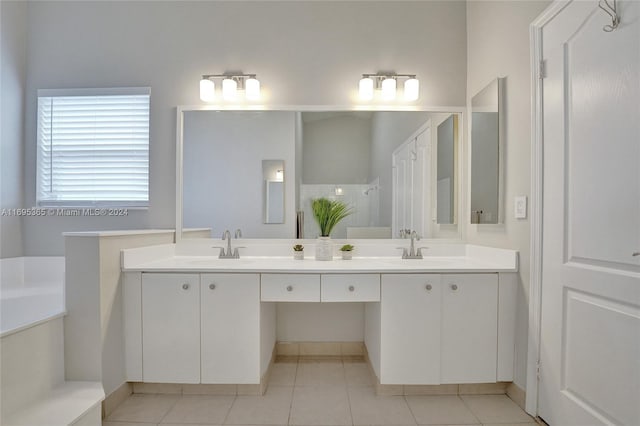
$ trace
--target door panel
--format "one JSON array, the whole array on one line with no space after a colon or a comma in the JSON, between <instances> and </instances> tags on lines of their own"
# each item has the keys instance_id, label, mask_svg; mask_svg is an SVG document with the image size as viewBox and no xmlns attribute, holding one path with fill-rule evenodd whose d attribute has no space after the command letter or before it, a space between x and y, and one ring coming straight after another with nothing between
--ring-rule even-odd
<instances>
[{"instance_id":1,"label":"door panel","mask_svg":"<svg viewBox=\"0 0 640 426\"><path fill-rule=\"evenodd\" d=\"M631 255L640 247L640 80L640 2L617 1L622 23L617 30L607 34L601 28L611 20L593 0L571 2L543 28L543 55L546 73L543 83L543 138L544 148L542 308L538 415L553 425L640 424L640 319L640 259Z\"/></svg>"}]
</instances>

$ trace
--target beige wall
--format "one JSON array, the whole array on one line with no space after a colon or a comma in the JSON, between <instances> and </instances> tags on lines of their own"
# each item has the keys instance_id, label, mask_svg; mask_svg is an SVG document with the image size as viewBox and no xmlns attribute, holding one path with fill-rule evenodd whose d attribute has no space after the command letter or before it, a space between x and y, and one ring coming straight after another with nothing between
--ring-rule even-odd
<instances>
[{"instance_id":1,"label":"beige wall","mask_svg":"<svg viewBox=\"0 0 640 426\"><path fill-rule=\"evenodd\" d=\"M516 349L516 384L522 388L526 386L526 369L529 269L530 224L528 219L515 219L513 210L514 196L519 195L530 196L530 160L531 156L530 93L529 25L546 7L550 1L467 1L467 81L467 98L469 103L472 96L497 77L506 77L506 100L505 169L505 223L500 225L467 225L466 237L469 243L515 249L520 252L520 285L518 299L518 313ZM469 214L465 211L460 217L469 224Z\"/></svg>"},{"instance_id":2,"label":"beige wall","mask_svg":"<svg viewBox=\"0 0 640 426\"><path fill-rule=\"evenodd\" d=\"M23 207L23 140L24 98L26 79L27 15L27 5L23 2L12 2L2 1L0 5L0 38L1 46L0 91L1 95L0 116L0 169L2 173L0 180L0 209L10 209ZM23 254L22 221L20 217L3 215L0 219L0 257L4 258L21 256Z\"/></svg>"}]
</instances>

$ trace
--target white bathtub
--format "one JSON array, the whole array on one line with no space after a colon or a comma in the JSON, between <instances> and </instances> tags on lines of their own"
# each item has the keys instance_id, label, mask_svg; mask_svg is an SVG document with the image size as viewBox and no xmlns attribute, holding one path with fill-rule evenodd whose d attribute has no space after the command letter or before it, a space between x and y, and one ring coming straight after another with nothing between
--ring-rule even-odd
<instances>
[{"instance_id":1,"label":"white bathtub","mask_svg":"<svg viewBox=\"0 0 640 426\"><path fill-rule=\"evenodd\" d=\"M0 337L6 336L55 318L65 315L64 292L64 257L19 257L17 258L0 259Z\"/></svg>"}]
</instances>

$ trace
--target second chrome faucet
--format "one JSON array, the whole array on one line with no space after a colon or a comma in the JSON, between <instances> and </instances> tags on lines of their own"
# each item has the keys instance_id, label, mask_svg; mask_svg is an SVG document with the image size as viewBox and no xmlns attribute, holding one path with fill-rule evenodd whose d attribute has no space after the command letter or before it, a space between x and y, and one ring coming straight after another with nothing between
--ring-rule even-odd
<instances>
[{"instance_id":1,"label":"second chrome faucet","mask_svg":"<svg viewBox=\"0 0 640 426\"><path fill-rule=\"evenodd\" d=\"M222 246L214 246L213 248L220 248L219 259L240 259L239 249L244 247L237 246L234 250L232 247L231 236L230 230L225 230L222 236L222 240L227 241L226 248ZM235 238L237 239L241 237L242 233L240 229L235 230Z\"/></svg>"}]
</instances>

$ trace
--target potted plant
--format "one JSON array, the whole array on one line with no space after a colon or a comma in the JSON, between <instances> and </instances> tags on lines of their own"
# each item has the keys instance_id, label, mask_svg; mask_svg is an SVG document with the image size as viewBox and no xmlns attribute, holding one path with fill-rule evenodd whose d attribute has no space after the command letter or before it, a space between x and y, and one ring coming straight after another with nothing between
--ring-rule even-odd
<instances>
[{"instance_id":1,"label":"potted plant","mask_svg":"<svg viewBox=\"0 0 640 426\"><path fill-rule=\"evenodd\" d=\"M352 258L352 252L354 248L354 246L350 244L344 244L340 249L342 256L343 260L351 260Z\"/></svg>"},{"instance_id":2,"label":"potted plant","mask_svg":"<svg viewBox=\"0 0 640 426\"><path fill-rule=\"evenodd\" d=\"M335 200L331 200L327 198L312 199L311 205L314 217L320 228L320 234L317 240L315 254L316 260L332 260L333 256L333 245L330 238L331 231L340 221L352 213L352 209L341 201Z\"/></svg>"},{"instance_id":3,"label":"potted plant","mask_svg":"<svg viewBox=\"0 0 640 426\"><path fill-rule=\"evenodd\" d=\"M297 244L293 246L294 255L294 259L297 260L303 260L304 258L304 246L300 244Z\"/></svg>"}]
</instances>

